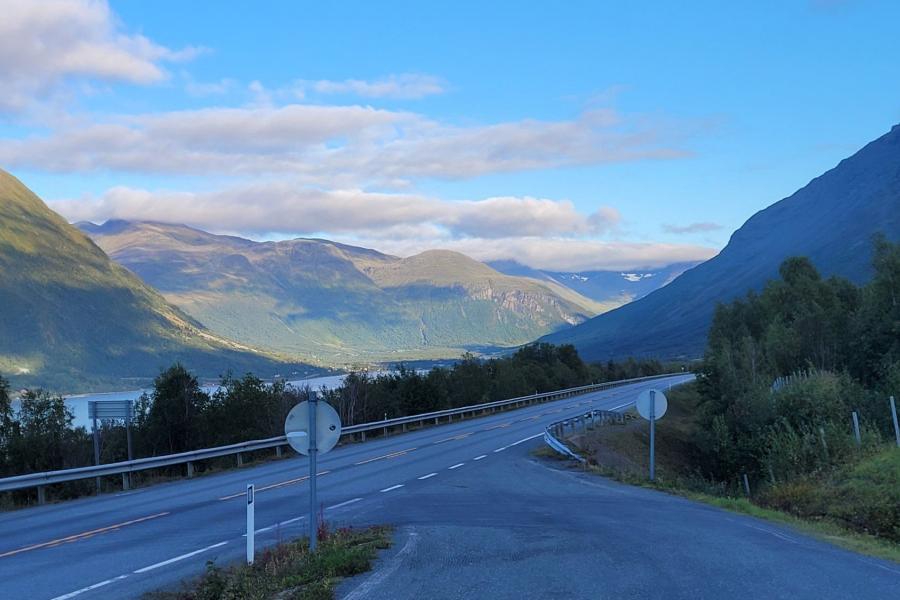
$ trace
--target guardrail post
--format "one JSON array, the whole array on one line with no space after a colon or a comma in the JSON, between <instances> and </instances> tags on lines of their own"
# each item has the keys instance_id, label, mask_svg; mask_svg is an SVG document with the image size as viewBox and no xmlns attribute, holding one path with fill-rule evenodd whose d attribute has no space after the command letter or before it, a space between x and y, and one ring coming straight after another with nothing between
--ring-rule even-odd
<instances>
[{"instance_id":1,"label":"guardrail post","mask_svg":"<svg viewBox=\"0 0 900 600\"><path fill-rule=\"evenodd\" d=\"M435 417L434 420L434 424L437 425L439 424L439 417Z\"/></svg>"},{"instance_id":2,"label":"guardrail post","mask_svg":"<svg viewBox=\"0 0 900 600\"><path fill-rule=\"evenodd\" d=\"M130 488L130 478L129 473L123 471L122 476L122 483L123 491L128 491Z\"/></svg>"},{"instance_id":3,"label":"guardrail post","mask_svg":"<svg viewBox=\"0 0 900 600\"><path fill-rule=\"evenodd\" d=\"M243 458L243 453L239 452L236 454L237 460L237 465L238 467L242 467L244 463Z\"/></svg>"},{"instance_id":4,"label":"guardrail post","mask_svg":"<svg viewBox=\"0 0 900 600\"><path fill-rule=\"evenodd\" d=\"M283 450L281 446L276 446L276 456L277 458L281 458L283 455Z\"/></svg>"},{"instance_id":5,"label":"guardrail post","mask_svg":"<svg viewBox=\"0 0 900 600\"><path fill-rule=\"evenodd\" d=\"M407 432L407 423L403 423L402 426L402 432Z\"/></svg>"},{"instance_id":6,"label":"guardrail post","mask_svg":"<svg viewBox=\"0 0 900 600\"><path fill-rule=\"evenodd\" d=\"M360 432L361 436L361 441L364 442L366 441L366 434L365 430Z\"/></svg>"},{"instance_id":7,"label":"guardrail post","mask_svg":"<svg viewBox=\"0 0 900 600\"><path fill-rule=\"evenodd\" d=\"M188 461L186 464L187 470L187 477L191 479L194 475L194 466L193 462Z\"/></svg>"},{"instance_id":8,"label":"guardrail post","mask_svg":"<svg viewBox=\"0 0 900 600\"><path fill-rule=\"evenodd\" d=\"M46 502L46 491L44 486L37 486L37 490L38 502L39 505L44 505Z\"/></svg>"}]
</instances>

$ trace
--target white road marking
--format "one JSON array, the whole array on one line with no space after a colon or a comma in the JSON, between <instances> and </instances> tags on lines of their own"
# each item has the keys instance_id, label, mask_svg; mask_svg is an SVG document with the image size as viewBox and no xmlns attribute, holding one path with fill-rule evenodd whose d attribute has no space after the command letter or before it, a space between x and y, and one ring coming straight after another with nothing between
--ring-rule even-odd
<instances>
[{"instance_id":1,"label":"white road marking","mask_svg":"<svg viewBox=\"0 0 900 600\"><path fill-rule=\"evenodd\" d=\"M129 575L122 575L111 579L105 580L87 587L53 598L52 600L67 600L75 597L83 593L102 587L125 578Z\"/></svg>"},{"instance_id":2,"label":"white road marking","mask_svg":"<svg viewBox=\"0 0 900 600\"><path fill-rule=\"evenodd\" d=\"M794 544L800 543L798 541L792 538L775 531L765 528L759 527L745 523L744 525L751 528L764 532Z\"/></svg>"},{"instance_id":3,"label":"white road marking","mask_svg":"<svg viewBox=\"0 0 900 600\"><path fill-rule=\"evenodd\" d=\"M496 453L500 452L530 440L543 436L543 432L542 432L517 441L512 443L508 445L494 450L493 452Z\"/></svg>"},{"instance_id":4,"label":"white road marking","mask_svg":"<svg viewBox=\"0 0 900 600\"><path fill-rule=\"evenodd\" d=\"M345 600L363 600L369 597L375 588L382 584L384 580L394 573L398 569L405 557L413 551L416 545L418 536L417 532L411 532L409 538L402 549L395 555L385 567L374 573L364 582L358 587L342 599Z\"/></svg>"},{"instance_id":5,"label":"white road marking","mask_svg":"<svg viewBox=\"0 0 900 600\"><path fill-rule=\"evenodd\" d=\"M380 492L385 493L399 488L404 487L404 484L399 484L383 489L381 489Z\"/></svg>"},{"instance_id":6,"label":"white road marking","mask_svg":"<svg viewBox=\"0 0 900 600\"><path fill-rule=\"evenodd\" d=\"M473 459L475 461L477 461L485 458L488 456L483 454L483 455L478 456Z\"/></svg>"},{"instance_id":7,"label":"white road marking","mask_svg":"<svg viewBox=\"0 0 900 600\"><path fill-rule=\"evenodd\" d=\"M459 463L447 468L450 470L456 469L460 467L464 466L465 463Z\"/></svg>"},{"instance_id":8,"label":"white road marking","mask_svg":"<svg viewBox=\"0 0 900 600\"><path fill-rule=\"evenodd\" d=\"M326 510L330 510L335 509L355 503L360 501L364 498L359 497L344 502L327 507Z\"/></svg>"},{"instance_id":9,"label":"white road marking","mask_svg":"<svg viewBox=\"0 0 900 600\"><path fill-rule=\"evenodd\" d=\"M164 561L133 571L136 574L141 574L194 556L213 549L226 545L228 541L223 541L192 552L181 555L168 560Z\"/></svg>"},{"instance_id":10,"label":"white road marking","mask_svg":"<svg viewBox=\"0 0 900 600\"><path fill-rule=\"evenodd\" d=\"M526 438L520 440L513 443L509 444L506 448L512 447L541 436L543 436L543 432L536 434Z\"/></svg>"},{"instance_id":11,"label":"white road marking","mask_svg":"<svg viewBox=\"0 0 900 600\"><path fill-rule=\"evenodd\" d=\"M425 475L418 478L420 480L424 480L428 479L437 475L436 471Z\"/></svg>"}]
</instances>

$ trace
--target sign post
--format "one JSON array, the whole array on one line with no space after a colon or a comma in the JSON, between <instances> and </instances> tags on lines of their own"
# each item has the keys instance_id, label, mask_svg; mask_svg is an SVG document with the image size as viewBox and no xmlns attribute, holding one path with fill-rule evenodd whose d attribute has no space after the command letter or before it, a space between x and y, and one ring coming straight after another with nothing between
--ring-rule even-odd
<instances>
[{"instance_id":1,"label":"sign post","mask_svg":"<svg viewBox=\"0 0 900 600\"><path fill-rule=\"evenodd\" d=\"M310 392L309 397L309 470L310 492L310 517L309 546L310 552L315 552L317 547L318 522L317 503L317 449L316 445L317 439L317 424L318 398L316 392Z\"/></svg>"},{"instance_id":2,"label":"sign post","mask_svg":"<svg viewBox=\"0 0 900 600\"><path fill-rule=\"evenodd\" d=\"M310 508L309 530L310 534L309 545L311 551L315 551L317 544L318 525L317 498L317 454L328 453L337 443L341 434L341 423L338 414L327 402L320 402L315 392L310 392L308 401L296 405L287 416L285 423L285 434L289 443L294 450L309 457Z\"/></svg>"},{"instance_id":3,"label":"sign post","mask_svg":"<svg viewBox=\"0 0 900 600\"><path fill-rule=\"evenodd\" d=\"M661 418L667 410L668 405L667 400L663 392L653 389L643 391L639 396L636 402L636 407L640 415L644 418L649 421L650 433L649 481L655 481L655 421Z\"/></svg>"},{"instance_id":4,"label":"sign post","mask_svg":"<svg viewBox=\"0 0 900 600\"><path fill-rule=\"evenodd\" d=\"M253 564L255 553L255 500L254 485L250 483L247 487L246 499L247 497L247 543L246 554L247 564Z\"/></svg>"}]
</instances>

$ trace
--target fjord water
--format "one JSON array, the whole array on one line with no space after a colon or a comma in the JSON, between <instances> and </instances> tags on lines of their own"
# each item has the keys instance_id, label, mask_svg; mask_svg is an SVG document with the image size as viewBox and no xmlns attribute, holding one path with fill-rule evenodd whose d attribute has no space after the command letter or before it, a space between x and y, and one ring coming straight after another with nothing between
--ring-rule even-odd
<instances>
[{"instance_id":1,"label":"fjord water","mask_svg":"<svg viewBox=\"0 0 900 600\"><path fill-rule=\"evenodd\" d=\"M127 391L74 395L66 397L66 404L74 415L73 427L83 426L90 430L91 422L88 416L88 401L137 400L145 392L150 393L150 389L140 389ZM320 389L321 387L332 388L339 386L346 375L342 374L289 381L288 383L297 388L302 388L308 386L313 389ZM219 389L218 385L202 387L206 393L211 394ZM13 405L17 407L17 403Z\"/></svg>"}]
</instances>

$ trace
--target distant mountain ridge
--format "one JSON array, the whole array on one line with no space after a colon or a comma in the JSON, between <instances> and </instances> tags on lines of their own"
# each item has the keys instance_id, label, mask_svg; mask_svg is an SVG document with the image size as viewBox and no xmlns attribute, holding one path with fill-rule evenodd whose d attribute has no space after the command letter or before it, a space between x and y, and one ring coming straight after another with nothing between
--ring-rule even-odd
<instances>
[{"instance_id":1,"label":"distant mountain ridge","mask_svg":"<svg viewBox=\"0 0 900 600\"><path fill-rule=\"evenodd\" d=\"M792 195L755 214L735 233L719 255L685 272L668 285L635 302L601 315L569 330L544 336L543 341L575 344L585 358L594 360L627 356L696 357L701 355L715 306L761 288L766 281L777 276L778 267L785 258L797 255L808 256L824 276L839 275L861 284L871 277L871 237L881 231L892 241L900 240L900 124L888 133L869 144Z\"/></svg>"},{"instance_id":2,"label":"distant mountain ridge","mask_svg":"<svg viewBox=\"0 0 900 600\"><path fill-rule=\"evenodd\" d=\"M542 270L532 268L512 260L488 261L487 264L499 271L509 275L532 277L540 280L551 281L569 288L587 297L599 302L620 306L643 297L671 282L682 273L700 263L696 262L675 263L658 268L639 268L624 270L596 270L576 272L569 272Z\"/></svg>"},{"instance_id":3,"label":"distant mountain ridge","mask_svg":"<svg viewBox=\"0 0 900 600\"><path fill-rule=\"evenodd\" d=\"M110 260L89 238L51 210L14 176L0 169L0 351L0 373L11 378L14 385L44 385L64 392L135 385L136 380L149 380L174 361L179 359L202 376L215 377L229 369L253 370L265 377L288 368L304 369L209 332L127 270Z\"/></svg>"},{"instance_id":4,"label":"distant mountain ridge","mask_svg":"<svg viewBox=\"0 0 900 600\"><path fill-rule=\"evenodd\" d=\"M320 239L298 239L275 242L256 242L232 236L215 235L186 226L160 223L111 221L101 225L79 224L110 256L164 294L167 299L213 332L244 343L331 364L349 364L371 361L454 358L466 350L523 344L551 331L582 322L606 307L556 283L506 275L457 252L434 250L405 258Z\"/></svg>"}]
</instances>

